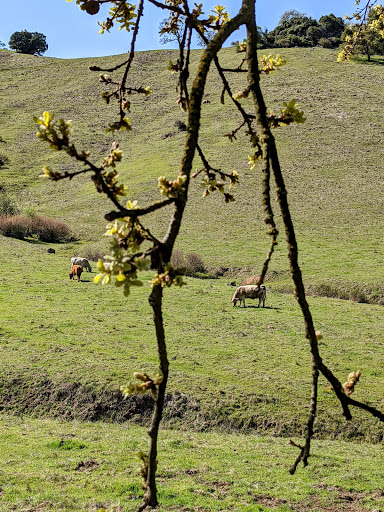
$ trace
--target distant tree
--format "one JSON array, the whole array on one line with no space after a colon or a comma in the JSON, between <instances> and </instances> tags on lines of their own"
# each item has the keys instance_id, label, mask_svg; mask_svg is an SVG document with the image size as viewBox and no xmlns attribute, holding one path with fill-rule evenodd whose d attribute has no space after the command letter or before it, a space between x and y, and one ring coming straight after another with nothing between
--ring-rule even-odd
<instances>
[{"instance_id":1,"label":"distant tree","mask_svg":"<svg viewBox=\"0 0 384 512\"><path fill-rule=\"evenodd\" d=\"M14 32L11 36L9 42L9 47L19 53L22 53L34 55L41 55L45 53L48 49L48 45L46 42L46 36L41 33L35 32L29 32L26 30L18 32Z\"/></svg>"},{"instance_id":2,"label":"distant tree","mask_svg":"<svg viewBox=\"0 0 384 512\"><path fill-rule=\"evenodd\" d=\"M384 55L384 39L379 32L370 26L379 20L380 14L376 9L370 9L365 23L359 24L347 25L343 33L341 38L345 45L356 37L356 41L354 45L354 54L361 54L367 56L367 60L370 61L373 55Z\"/></svg>"},{"instance_id":3,"label":"distant tree","mask_svg":"<svg viewBox=\"0 0 384 512\"><path fill-rule=\"evenodd\" d=\"M260 26L257 26L258 40L257 46L259 50L260 49L261 49L270 47L269 38L269 32L267 28L262 29Z\"/></svg>"},{"instance_id":4,"label":"distant tree","mask_svg":"<svg viewBox=\"0 0 384 512\"><path fill-rule=\"evenodd\" d=\"M318 27L318 23L315 19L308 17L305 13L301 13L295 10L291 10L285 12L281 17L277 26L268 35L268 39L274 46L281 47L306 46L312 46L314 39L318 40L320 37L313 31L312 27Z\"/></svg>"},{"instance_id":5,"label":"distant tree","mask_svg":"<svg viewBox=\"0 0 384 512\"><path fill-rule=\"evenodd\" d=\"M257 26L257 49L262 49L267 48L271 46L268 38L269 34L268 29L265 28L264 30L259 26ZM238 41L235 41L231 42L231 46L235 47L238 53L247 51L246 50L247 45L246 43L246 39L242 39L244 40L241 42L237 40Z\"/></svg>"},{"instance_id":6,"label":"distant tree","mask_svg":"<svg viewBox=\"0 0 384 512\"><path fill-rule=\"evenodd\" d=\"M343 44L337 60L341 62L348 59L355 53L362 53L367 55L369 61L372 54L383 54L381 48L381 42L384 38L384 6L375 0L368 0L360 6L360 0L356 0L354 4L358 6L352 16L346 17L350 22L342 35Z\"/></svg>"},{"instance_id":7,"label":"distant tree","mask_svg":"<svg viewBox=\"0 0 384 512\"><path fill-rule=\"evenodd\" d=\"M373 55L384 55L384 42L383 38L378 35L374 30L365 27L359 39L354 47L354 53L357 54L365 55L370 62ZM347 26L342 36L343 41L357 33L359 29L355 26Z\"/></svg>"},{"instance_id":8,"label":"distant tree","mask_svg":"<svg viewBox=\"0 0 384 512\"><path fill-rule=\"evenodd\" d=\"M282 25L284 26L289 25L292 21L293 20L301 18L306 17L306 13L300 13L299 11L295 10L289 10L284 12L281 16L279 20L278 25Z\"/></svg>"},{"instance_id":9,"label":"distant tree","mask_svg":"<svg viewBox=\"0 0 384 512\"><path fill-rule=\"evenodd\" d=\"M206 47L208 42L209 42L213 39L216 34L217 33L213 30L207 30L205 34L205 38L200 37L202 36L197 36L197 46L201 47L199 48L204 48Z\"/></svg>"},{"instance_id":10,"label":"distant tree","mask_svg":"<svg viewBox=\"0 0 384 512\"><path fill-rule=\"evenodd\" d=\"M345 26L344 21L341 17L335 17L333 13L328 15L325 15L320 18L318 23L323 32L322 37L329 39L333 38L340 39L341 35L344 30Z\"/></svg>"},{"instance_id":11,"label":"distant tree","mask_svg":"<svg viewBox=\"0 0 384 512\"><path fill-rule=\"evenodd\" d=\"M5 48L6 47L5 42L4 44L1 40L0 43L0 48Z\"/></svg>"},{"instance_id":12,"label":"distant tree","mask_svg":"<svg viewBox=\"0 0 384 512\"><path fill-rule=\"evenodd\" d=\"M183 34L183 30L178 23L172 23L172 17L169 18L166 18L161 21L159 25L160 43L162 44L166 44L174 42L177 42L179 46L182 44Z\"/></svg>"}]
</instances>

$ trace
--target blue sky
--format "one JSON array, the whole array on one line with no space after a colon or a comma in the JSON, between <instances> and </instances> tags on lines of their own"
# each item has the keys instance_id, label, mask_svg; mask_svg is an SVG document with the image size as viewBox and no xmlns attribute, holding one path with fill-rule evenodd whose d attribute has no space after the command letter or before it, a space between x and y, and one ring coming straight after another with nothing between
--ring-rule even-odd
<instances>
[{"instance_id":1,"label":"blue sky","mask_svg":"<svg viewBox=\"0 0 384 512\"><path fill-rule=\"evenodd\" d=\"M91 16L80 10L74 0L70 4L64 0L0 0L0 41L7 44L12 33L26 29L31 32L40 32L46 36L49 48L45 55L53 57L64 58L91 57L125 53L129 49L130 35L123 31L112 30L110 34L106 33L102 35L98 34L99 28L96 21L105 19L106 9L102 10L95 16ZM316 0L257 0L256 6L257 12L257 24L264 28L271 30L276 26L280 17L285 11L295 9L317 19L323 15L332 13L343 18L345 14L351 14L354 9L354 0L320 1ZM137 50L144 50L163 49L169 47L159 44L158 29L159 22L166 17L164 12L160 12L155 8L147 3L141 25L141 33L137 46ZM242 0L212 1L195 0L197 4L203 1L205 12L209 12L212 7L218 4L225 5L231 15L235 14ZM235 39L242 39L245 35L240 32L227 43Z\"/></svg>"}]
</instances>

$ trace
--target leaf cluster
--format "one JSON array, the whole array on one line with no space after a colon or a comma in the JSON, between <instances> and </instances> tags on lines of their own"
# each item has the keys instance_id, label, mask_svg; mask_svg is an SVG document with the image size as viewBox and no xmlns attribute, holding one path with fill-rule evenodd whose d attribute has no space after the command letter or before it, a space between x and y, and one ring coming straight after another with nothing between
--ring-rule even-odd
<instances>
[{"instance_id":1,"label":"leaf cluster","mask_svg":"<svg viewBox=\"0 0 384 512\"><path fill-rule=\"evenodd\" d=\"M146 373L135 372L134 376L136 380L135 381L131 381L125 385L121 386L121 391L125 399L134 394L144 394L150 391L154 399L156 399L158 394L158 387L163 380L163 375L161 371L152 377L151 377Z\"/></svg>"},{"instance_id":2,"label":"leaf cluster","mask_svg":"<svg viewBox=\"0 0 384 512\"><path fill-rule=\"evenodd\" d=\"M125 296L129 295L131 286L143 286L143 282L138 279L138 272L148 268L149 263L145 253L140 252L142 243L149 238L147 233L143 228L138 219L132 218L120 218L107 225L106 236L111 237L110 248L111 254L105 256L104 261L99 259L98 266L101 273L94 277L95 284L102 280L102 284L109 284L113 276L115 279L115 286L122 287Z\"/></svg>"},{"instance_id":3,"label":"leaf cluster","mask_svg":"<svg viewBox=\"0 0 384 512\"><path fill-rule=\"evenodd\" d=\"M370 0L361 6L359 0L354 3L358 6L352 16L345 16L349 22L342 35L343 44L337 60L340 62L347 60L355 54L359 53L367 55L368 61L373 54L384 55L384 7L375 0Z\"/></svg>"}]
</instances>

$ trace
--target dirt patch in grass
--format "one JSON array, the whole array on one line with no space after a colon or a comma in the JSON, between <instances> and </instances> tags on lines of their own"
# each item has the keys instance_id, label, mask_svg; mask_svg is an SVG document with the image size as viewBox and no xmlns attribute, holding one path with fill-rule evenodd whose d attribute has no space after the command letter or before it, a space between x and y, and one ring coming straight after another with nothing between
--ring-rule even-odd
<instances>
[{"instance_id":1,"label":"dirt patch in grass","mask_svg":"<svg viewBox=\"0 0 384 512\"><path fill-rule=\"evenodd\" d=\"M314 495L298 503L289 503L287 500L266 495L256 495L250 491L249 493L252 497L253 502L272 509L282 506L286 506L293 512L311 512L316 510L318 512L366 512L373 509L363 504L364 500L371 499L375 497L372 493L365 493L357 491L348 491L339 487L334 486L334 488L326 488L332 491L332 501L330 504L329 499Z\"/></svg>"},{"instance_id":2,"label":"dirt patch in grass","mask_svg":"<svg viewBox=\"0 0 384 512\"><path fill-rule=\"evenodd\" d=\"M77 466L74 470L77 471L92 471L98 468L99 464L99 463L92 459L91 460L85 461L80 461Z\"/></svg>"},{"instance_id":3,"label":"dirt patch in grass","mask_svg":"<svg viewBox=\"0 0 384 512\"><path fill-rule=\"evenodd\" d=\"M148 425L152 415L154 403L151 395L133 395L124 400L119 389L99 389L76 382L55 382L47 377L24 374L0 380L0 411L18 415L29 415L33 417L53 417L69 420L87 421L128 422L133 424ZM305 432L305 417L287 418L282 410L276 409L276 401L271 397L241 394L216 400L212 403L201 403L189 395L176 391L166 395L163 423L164 427L184 430L203 431L241 432L282 437L303 436ZM315 434L317 439L340 439L372 442L377 443L382 441L382 426L379 421L369 423L364 421L345 424L342 418L336 413L327 413L327 419L317 423L318 427ZM71 443L59 446L64 449Z\"/></svg>"},{"instance_id":4,"label":"dirt patch in grass","mask_svg":"<svg viewBox=\"0 0 384 512\"><path fill-rule=\"evenodd\" d=\"M354 302L370 304L376 304L384 306L384 286L378 286L374 288L362 285L333 281L328 283L323 283L316 285L310 285L306 287L306 294L312 296L319 296L333 298L337 298L345 300L350 300Z\"/></svg>"},{"instance_id":5,"label":"dirt patch in grass","mask_svg":"<svg viewBox=\"0 0 384 512\"><path fill-rule=\"evenodd\" d=\"M124 400L120 391L108 389L97 390L79 383L73 382L54 383L51 379L42 377L33 379L23 375L0 381L0 410L17 414L27 414L38 417L48 416L53 417L58 417L69 420L92 421L100 420L118 422L128 421L141 424L148 422L152 414L154 402L150 395L133 395ZM186 395L178 392L166 396L165 421L172 423L174 419L177 423L181 422L187 426L197 429L198 423L206 424L200 406Z\"/></svg>"},{"instance_id":6,"label":"dirt patch in grass","mask_svg":"<svg viewBox=\"0 0 384 512\"><path fill-rule=\"evenodd\" d=\"M345 300L349 300L353 302L368 304L372 304L384 306L384 286L380 285L373 287L353 283L349 283L334 281L307 285L305 289L307 296L333 298ZM293 283L279 285L274 289L281 293L293 294L294 290L294 286Z\"/></svg>"}]
</instances>

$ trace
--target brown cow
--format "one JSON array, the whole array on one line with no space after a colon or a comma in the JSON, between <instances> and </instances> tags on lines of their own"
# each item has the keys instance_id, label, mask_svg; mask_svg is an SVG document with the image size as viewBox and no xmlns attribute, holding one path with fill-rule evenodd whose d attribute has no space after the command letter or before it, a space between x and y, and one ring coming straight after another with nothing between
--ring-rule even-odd
<instances>
[{"instance_id":1,"label":"brown cow","mask_svg":"<svg viewBox=\"0 0 384 512\"><path fill-rule=\"evenodd\" d=\"M83 270L83 268L79 265L73 265L71 271L69 275L70 279L75 278L73 277L77 276L78 283L80 281L80 277Z\"/></svg>"}]
</instances>

